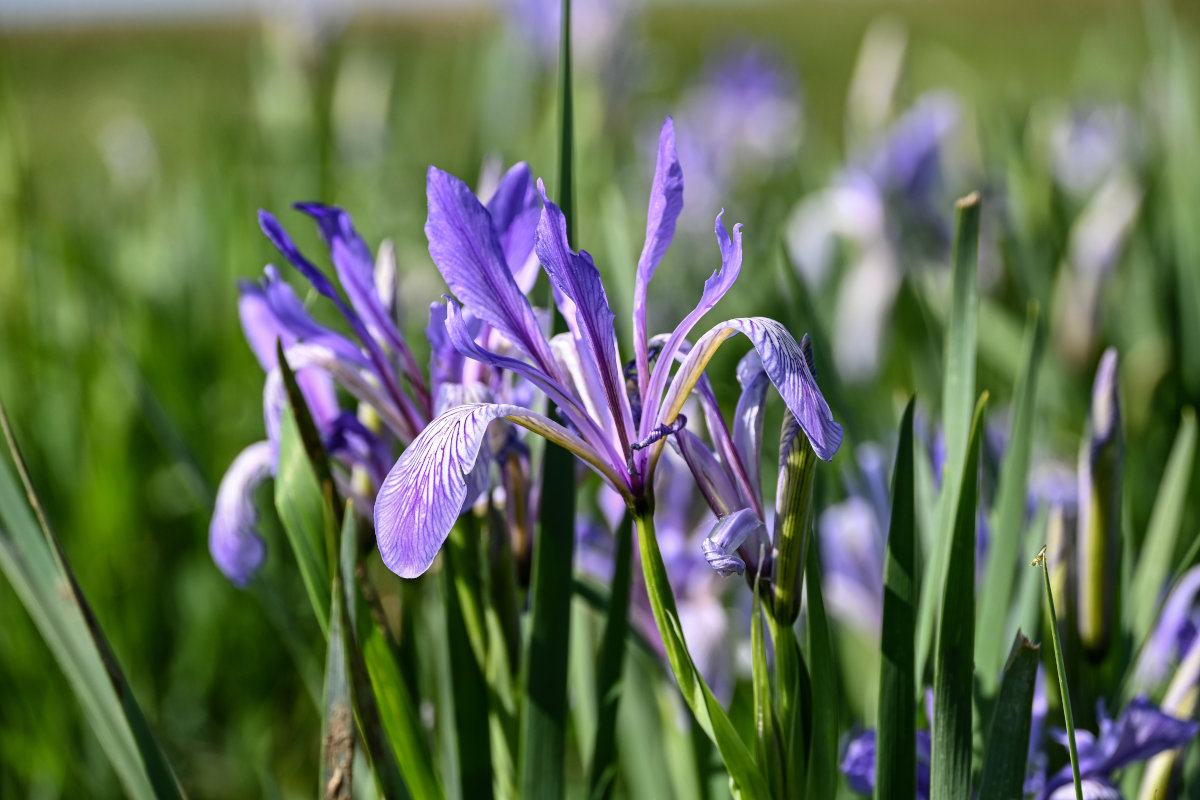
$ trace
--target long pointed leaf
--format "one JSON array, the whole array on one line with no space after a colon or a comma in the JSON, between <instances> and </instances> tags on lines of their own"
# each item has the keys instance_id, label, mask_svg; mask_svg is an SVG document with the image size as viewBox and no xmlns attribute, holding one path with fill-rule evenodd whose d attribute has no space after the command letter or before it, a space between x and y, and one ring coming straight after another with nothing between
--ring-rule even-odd
<instances>
[{"instance_id":1,"label":"long pointed leaf","mask_svg":"<svg viewBox=\"0 0 1200 800\"><path fill-rule=\"evenodd\" d=\"M879 689L875 797L879 800L916 798L916 758L915 631L918 588L915 559L916 531L913 463L913 429L915 397L909 400L902 419L892 484L892 512L885 559L884 576L885 585L881 635L881 665Z\"/></svg>"},{"instance_id":2,"label":"long pointed leaf","mask_svg":"<svg viewBox=\"0 0 1200 800\"><path fill-rule=\"evenodd\" d=\"M1023 797L1032 715L1032 707L1039 656L1039 647L1017 632L1000 687L987 740L980 783L979 800L1007 800Z\"/></svg>"},{"instance_id":3,"label":"long pointed leaf","mask_svg":"<svg viewBox=\"0 0 1200 800\"><path fill-rule=\"evenodd\" d=\"M981 593L977 642L977 662L984 686L990 689L999 677L1007 613L1012 606L1013 587L1017 568L1024 560L1018 557L1027 497L1026 488L1031 454L1036 407L1037 385L1044 339L1044 327L1040 324L1037 304L1031 304L1025 333L1022 370L1015 392L1016 404L1008 451L1003 462L996 502L996 513L985 576Z\"/></svg>"},{"instance_id":4,"label":"long pointed leaf","mask_svg":"<svg viewBox=\"0 0 1200 800\"><path fill-rule=\"evenodd\" d=\"M182 792L173 771L157 743L108 642L69 565L64 550L43 511L30 480L2 403L0 403L0 426L20 479L19 484L6 458L0 457L0 566L49 647L126 792L133 798L182 798Z\"/></svg>"},{"instance_id":5,"label":"long pointed leaf","mask_svg":"<svg viewBox=\"0 0 1200 800\"><path fill-rule=\"evenodd\" d=\"M954 527L944 585L935 664L933 738L931 760L931 800L961 800L970 796L971 788L975 592L974 585L979 452L987 397L986 392L976 405L958 499Z\"/></svg>"}]
</instances>

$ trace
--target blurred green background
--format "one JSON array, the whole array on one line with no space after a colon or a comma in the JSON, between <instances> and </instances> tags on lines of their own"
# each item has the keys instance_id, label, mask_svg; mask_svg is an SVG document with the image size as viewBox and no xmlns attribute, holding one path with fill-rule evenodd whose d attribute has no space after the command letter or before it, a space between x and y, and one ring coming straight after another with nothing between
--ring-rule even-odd
<instances>
[{"instance_id":1,"label":"blurred green background","mask_svg":"<svg viewBox=\"0 0 1200 800\"><path fill-rule=\"evenodd\" d=\"M29 24L0 30L0 388L55 526L144 708L191 797L307 797L316 777L319 719L306 685L323 657L298 584L290 606L233 588L212 565L205 542L215 485L238 450L262 436L261 373L237 327L236 278L256 276L275 255L255 225L257 208L273 209L312 253L321 253L314 233L286 209L292 201L318 199L348 207L368 242L396 243L409 334L419 351L426 305L444 290L424 248L424 171L432 163L474 181L489 158L526 161L554 184L555 76L499 8L322 19L285 8L265 20ZM846 156L847 93L864 33L883 18L908 35L897 107L935 86L955 90L968 112L967 148L985 169L966 178L1001 197L994 225L1025 227L998 235L1003 268L981 322L981 384L1005 402L1011 391L1025 302L1050 286L1066 245L1070 209L1051 194L1029 138L1037 108L1076 100L1128 103L1153 124L1174 83L1195 76L1194 10L1109 2L937 2L652 5L631 16L623 59L579 70L579 243L596 254L621 320L644 220L649 171L645 157L664 114L675 112L710 56L732 41L761 43L793 73L802 97L804 133L795 158L729 193L726 220L746 222L747 268L725 311L779 316L800 330L829 330L830 320L805 320L782 297L777 261L782 224L796 201L825 185ZM1131 444L1127 504L1136 531L1143 525L1181 407L1200 397L1179 366L1192 341L1173 276L1194 268L1174 220L1195 218L1195 208L1171 209L1192 190L1172 183L1171 136L1164 133L1146 149L1142 218L1105 295L1100 340L1121 345ZM0 587L0 797L118 797L120 789L52 658L7 583ZM940 356L937 315L905 293L892 319L884 368L867 390L844 395L860 438L886 438L901 389L937 398L938 376L921 364ZM1097 348L1078 358L1050 358L1043 433L1050 451L1073 460ZM703 224L665 266L697 279L656 285L665 320L674 320L716 262ZM1141 306L1127 301L1129 285L1148 287ZM287 574L280 547L272 547L271 569Z\"/></svg>"}]
</instances>

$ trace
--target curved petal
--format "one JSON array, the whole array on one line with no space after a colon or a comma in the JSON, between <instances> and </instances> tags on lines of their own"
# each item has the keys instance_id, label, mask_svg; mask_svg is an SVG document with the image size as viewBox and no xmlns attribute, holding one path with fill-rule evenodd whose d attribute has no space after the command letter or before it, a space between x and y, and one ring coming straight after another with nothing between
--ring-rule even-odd
<instances>
[{"instance_id":1,"label":"curved petal","mask_svg":"<svg viewBox=\"0 0 1200 800\"><path fill-rule=\"evenodd\" d=\"M653 181L651 188L644 245L638 262L634 293L634 344L637 360L640 392L644 395L649 378L647 351L646 300L648 286L673 238L677 220L683 208L683 176L676 150L673 121L669 116L661 129Z\"/></svg>"},{"instance_id":2,"label":"curved petal","mask_svg":"<svg viewBox=\"0 0 1200 800\"><path fill-rule=\"evenodd\" d=\"M582 250L577 254L571 250L567 239L566 220L561 210L547 197L543 183L539 180L537 186L543 202L535 250L554 287L574 303L576 322L575 329L587 348L580 347L580 357L593 362L616 426L623 450L627 452L633 431L632 412L617 353L614 320L599 273L588 253Z\"/></svg>"},{"instance_id":3,"label":"curved petal","mask_svg":"<svg viewBox=\"0 0 1200 800\"><path fill-rule=\"evenodd\" d=\"M259 484L271 474L273 465L272 448L267 441L251 444L237 456L222 479L218 491L209 531L209 547L216 566L236 585L244 588L264 561L265 545L255 530L258 516L254 501L254 494Z\"/></svg>"},{"instance_id":4,"label":"curved petal","mask_svg":"<svg viewBox=\"0 0 1200 800\"><path fill-rule=\"evenodd\" d=\"M554 371L549 349L529 302L513 278L494 230L491 216L467 186L460 179L431 166L427 176L428 216L425 227L431 257L454 294L476 315L502 332L547 372Z\"/></svg>"},{"instance_id":5,"label":"curved petal","mask_svg":"<svg viewBox=\"0 0 1200 800\"><path fill-rule=\"evenodd\" d=\"M843 434L841 426L833 420L831 411L820 392L801 347L781 323L767 318L755 317L728 320L710 329L695 345L679 369L663 403L658 424L673 422L707 364L721 344L736 332L746 335L760 355L764 370L807 435L816 453L822 460L829 461L840 446Z\"/></svg>"},{"instance_id":6,"label":"curved petal","mask_svg":"<svg viewBox=\"0 0 1200 800\"><path fill-rule=\"evenodd\" d=\"M743 508L721 518L703 541L702 548L706 559L711 567L722 576L741 574L745 571L746 565L742 558L737 555L737 551L752 535L756 538L766 537L766 530L764 524L750 508Z\"/></svg>"},{"instance_id":7,"label":"curved petal","mask_svg":"<svg viewBox=\"0 0 1200 800\"><path fill-rule=\"evenodd\" d=\"M1153 632L1142 648L1134 674L1135 687L1148 689L1159 683L1165 676L1172 663L1176 662L1182 654L1180 650L1181 639L1191 624L1191 620L1200 592L1200 566L1191 568L1183 574L1163 605Z\"/></svg>"},{"instance_id":8,"label":"curved petal","mask_svg":"<svg viewBox=\"0 0 1200 800\"><path fill-rule=\"evenodd\" d=\"M684 428L674 435L673 441L714 514L719 517L725 516L741 506L741 499L725 467L713 452L694 434Z\"/></svg>"},{"instance_id":9,"label":"curved petal","mask_svg":"<svg viewBox=\"0 0 1200 800\"><path fill-rule=\"evenodd\" d=\"M500 404L472 404L451 408L430 423L403 453L382 484L376 501L374 514L378 545L385 564L400 577L413 578L425 572L433 561L459 515L468 496L468 476L475 466L487 427L495 420L505 418L569 449L621 489L620 478L582 439L546 417L517 406Z\"/></svg>"},{"instance_id":10,"label":"curved petal","mask_svg":"<svg viewBox=\"0 0 1200 800\"><path fill-rule=\"evenodd\" d=\"M239 284L239 312L246 337L264 370L273 369L276 365L276 339L282 339L286 348L299 341L322 345L338 353L341 357L364 366L370 363L359 347L344 336L325 327L313 320L289 284L280 277L276 268L268 264L260 284L242 280Z\"/></svg>"},{"instance_id":11,"label":"curved petal","mask_svg":"<svg viewBox=\"0 0 1200 800\"><path fill-rule=\"evenodd\" d=\"M646 393L642 396L643 408L654 408L661 398L675 355L692 329L707 312L712 309L734 283L739 275L742 262L742 243L741 224L735 224L732 240L722 222L723 211L717 215L714 225L722 260L721 267L705 281L701 299L696 307L679 323L666 342L653 369ZM643 436L654 427L645 425L653 415L644 415L639 435Z\"/></svg>"},{"instance_id":12,"label":"curved petal","mask_svg":"<svg viewBox=\"0 0 1200 800\"><path fill-rule=\"evenodd\" d=\"M734 448L746 471L754 496L762 498L761 478L762 442L767 388L769 381L757 352L749 351L738 364L737 377L742 390L736 408L732 435Z\"/></svg>"},{"instance_id":13,"label":"curved petal","mask_svg":"<svg viewBox=\"0 0 1200 800\"><path fill-rule=\"evenodd\" d=\"M518 286L523 293L528 294L536 281L539 266L533 252L540 210L529 167L523 162L518 162L504 174L486 206L492 221L493 230L499 242L507 264Z\"/></svg>"}]
</instances>

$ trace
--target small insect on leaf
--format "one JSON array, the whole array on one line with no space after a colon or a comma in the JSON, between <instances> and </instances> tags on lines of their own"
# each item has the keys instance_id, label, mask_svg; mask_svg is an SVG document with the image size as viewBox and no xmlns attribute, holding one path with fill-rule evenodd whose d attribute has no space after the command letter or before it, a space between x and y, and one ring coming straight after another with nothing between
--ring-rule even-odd
<instances>
[{"instance_id":1,"label":"small insect on leaf","mask_svg":"<svg viewBox=\"0 0 1200 800\"><path fill-rule=\"evenodd\" d=\"M1043 545L1036 557L1030 562L1030 566L1036 567L1044 565L1047 549L1047 545Z\"/></svg>"}]
</instances>

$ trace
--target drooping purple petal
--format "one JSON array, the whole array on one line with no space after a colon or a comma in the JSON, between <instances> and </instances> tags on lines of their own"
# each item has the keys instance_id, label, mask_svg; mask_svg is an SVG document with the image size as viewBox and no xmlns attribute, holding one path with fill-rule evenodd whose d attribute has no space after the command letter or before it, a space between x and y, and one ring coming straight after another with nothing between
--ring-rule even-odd
<instances>
[{"instance_id":1,"label":"drooping purple petal","mask_svg":"<svg viewBox=\"0 0 1200 800\"><path fill-rule=\"evenodd\" d=\"M548 199L543 183L539 180L537 186L543 202L535 250L554 287L574 303L577 329L583 340L580 356L593 361L611 411L623 449L627 451L633 432L632 413L617 353L614 320L599 273L588 253L582 250L577 254L571 250L567 240L566 221L560 209Z\"/></svg>"},{"instance_id":2,"label":"drooping purple petal","mask_svg":"<svg viewBox=\"0 0 1200 800\"><path fill-rule=\"evenodd\" d=\"M742 391L736 408L732 435L734 447L743 466L755 495L761 497L761 459L766 392L769 380L762 366L762 362L756 351L751 351L738 363L737 376Z\"/></svg>"},{"instance_id":3,"label":"drooping purple petal","mask_svg":"<svg viewBox=\"0 0 1200 800\"><path fill-rule=\"evenodd\" d=\"M517 406L500 404L470 404L451 408L432 421L404 452L384 480L377 497L374 516L378 545L385 564L398 575L409 578L422 574L430 566L468 498L468 476L476 464L487 428L495 420L504 418L529 429L569 449L616 486L620 479L592 448L576 435L546 417Z\"/></svg>"},{"instance_id":4,"label":"drooping purple petal","mask_svg":"<svg viewBox=\"0 0 1200 800\"><path fill-rule=\"evenodd\" d=\"M642 398L645 409L657 406L662 395L675 355L692 329L707 312L713 308L735 282L740 272L742 260L742 243L741 224L735 224L732 240L722 222L723 211L717 215L714 225L723 264L705 282L701 298L695 309L682 320L666 341L651 374L647 389ZM641 437L654 428L653 415L643 414Z\"/></svg>"},{"instance_id":5,"label":"drooping purple petal","mask_svg":"<svg viewBox=\"0 0 1200 800\"><path fill-rule=\"evenodd\" d=\"M702 549L710 566L722 576L741 574L745 571L746 563L736 552L750 539L758 540L766 535L765 526L752 509L744 508L720 518L702 544Z\"/></svg>"},{"instance_id":6,"label":"drooping purple petal","mask_svg":"<svg viewBox=\"0 0 1200 800\"><path fill-rule=\"evenodd\" d=\"M467 186L460 179L431 166L427 178L428 216L425 228L431 257L454 294L477 316L502 332L546 372L554 372L549 349L530 304L516 283L505 260L504 253L493 229L491 216Z\"/></svg>"},{"instance_id":7,"label":"drooping purple petal","mask_svg":"<svg viewBox=\"0 0 1200 800\"><path fill-rule=\"evenodd\" d=\"M539 265L534 256L534 246L540 210L530 171L523 161L512 166L501 179L494 193L487 203L487 209L491 217L493 230L500 244L507 264L520 290L526 294L532 289L537 277Z\"/></svg>"},{"instance_id":8,"label":"drooping purple petal","mask_svg":"<svg viewBox=\"0 0 1200 800\"><path fill-rule=\"evenodd\" d=\"M668 116L661 130L648 210L646 235L642 252L639 258L636 277L633 315L634 341L639 380L639 390L644 396L649 377L647 353L646 300L648 286L673 238L677 220L683 208L683 173L677 157L673 120Z\"/></svg>"},{"instance_id":9,"label":"drooping purple petal","mask_svg":"<svg viewBox=\"0 0 1200 800\"><path fill-rule=\"evenodd\" d=\"M710 329L694 346L675 376L658 418L658 424L668 423L675 418L705 367L719 346L734 333L742 333L748 337L761 357L763 368L808 437L816 453L822 460L829 461L840 446L843 434L841 426L836 422L815 381L801 347L782 324L767 318L755 317L729 320Z\"/></svg>"},{"instance_id":10,"label":"drooping purple petal","mask_svg":"<svg viewBox=\"0 0 1200 800\"><path fill-rule=\"evenodd\" d=\"M694 434L684 428L676 433L672 441L677 448L714 514L723 517L730 514L739 507L741 499L727 471L712 451Z\"/></svg>"},{"instance_id":11,"label":"drooping purple petal","mask_svg":"<svg viewBox=\"0 0 1200 800\"><path fill-rule=\"evenodd\" d=\"M265 441L250 445L237 456L222 479L218 491L209 531L209 548L216 565L236 586L245 587L264 561L265 545L255 530L258 516L253 497L259 484L271 474L273 465L272 447Z\"/></svg>"}]
</instances>

